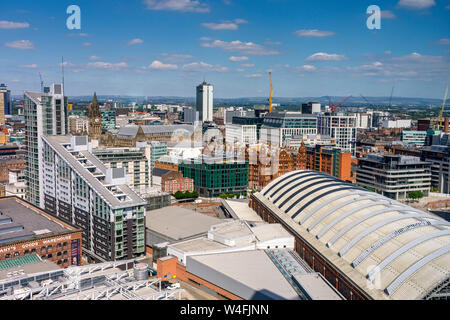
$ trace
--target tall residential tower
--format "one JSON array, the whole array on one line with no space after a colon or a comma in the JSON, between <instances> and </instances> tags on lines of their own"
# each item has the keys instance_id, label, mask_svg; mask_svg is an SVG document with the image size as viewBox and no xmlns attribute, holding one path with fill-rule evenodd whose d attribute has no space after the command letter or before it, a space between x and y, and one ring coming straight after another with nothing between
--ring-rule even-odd
<instances>
[{"instance_id":1,"label":"tall residential tower","mask_svg":"<svg viewBox=\"0 0 450 320\"><path fill-rule=\"evenodd\" d=\"M43 196L43 188L40 188L40 182L44 178L42 175L41 165L43 162L42 148L43 149L41 137L45 135L65 135L68 131L68 120L67 99L64 95L63 84L53 84L48 93L36 92L24 92L25 137L26 135L25 143L27 151L26 168L26 177L28 185L26 200L44 209Z\"/></svg>"},{"instance_id":2,"label":"tall residential tower","mask_svg":"<svg viewBox=\"0 0 450 320\"><path fill-rule=\"evenodd\" d=\"M197 87L196 102L196 108L199 113L199 121L203 122L208 121L213 122L213 85L209 84L204 81L204 82Z\"/></svg>"}]
</instances>

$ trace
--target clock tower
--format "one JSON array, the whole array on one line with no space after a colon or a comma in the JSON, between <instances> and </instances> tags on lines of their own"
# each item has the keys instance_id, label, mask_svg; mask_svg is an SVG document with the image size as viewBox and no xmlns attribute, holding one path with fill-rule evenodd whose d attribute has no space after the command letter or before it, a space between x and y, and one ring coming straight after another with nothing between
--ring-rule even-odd
<instances>
[{"instance_id":1,"label":"clock tower","mask_svg":"<svg viewBox=\"0 0 450 320\"><path fill-rule=\"evenodd\" d=\"M89 120L89 138L92 139L99 139L102 133L102 121L100 109L96 94L95 92L94 94L93 101L88 107L86 111L87 111L87 115Z\"/></svg>"}]
</instances>

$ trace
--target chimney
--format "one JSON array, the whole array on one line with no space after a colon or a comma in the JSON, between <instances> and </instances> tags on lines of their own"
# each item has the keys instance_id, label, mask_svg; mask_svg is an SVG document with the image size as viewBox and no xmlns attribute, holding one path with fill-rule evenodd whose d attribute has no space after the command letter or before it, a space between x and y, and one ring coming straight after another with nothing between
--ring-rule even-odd
<instances>
[{"instance_id":1,"label":"chimney","mask_svg":"<svg viewBox=\"0 0 450 320\"><path fill-rule=\"evenodd\" d=\"M449 119L447 116L444 121L444 132L446 132L447 134L449 127Z\"/></svg>"}]
</instances>

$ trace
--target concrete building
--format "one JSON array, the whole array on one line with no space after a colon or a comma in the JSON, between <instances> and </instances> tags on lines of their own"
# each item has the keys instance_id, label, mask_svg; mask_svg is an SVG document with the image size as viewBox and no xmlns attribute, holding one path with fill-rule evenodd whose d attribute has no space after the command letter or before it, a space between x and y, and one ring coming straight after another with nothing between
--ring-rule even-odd
<instances>
[{"instance_id":1,"label":"concrete building","mask_svg":"<svg viewBox=\"0 0 450 320\"><path fill-rule=\"evenodd\" d=\"M421 150L421 160L431 163L431 187L437 188L440 193L450 194L450 146L431 146L425 147Z\"/></svg>"},{"instance_id":2,"label":"concrete building","mask_svg":"<svg viewBox=\"0 0 450 320\"><path fill-rule=\"evenodd\" d=\"M321 112L321 104L318 102L309 102L307 103L302 105L301 113L304 114L316 114Z\"/></svg>"},{"instance_id":3,"label":"concrete building","mask_svg":"<svg viewBox=\"0 0 450 320\"><path fill-rule=\"evenodd\" d=\"M5 84L0 84L0 124L5 124L5 115L11 115L12 113L11 90L10 92Z\"/></svg>"},{"instance_id":4,"label":"concrete building","mask_svg":"<svg viewBox=\"0 0 450 320\"><path fill-rule=\"evenodd\" d=\"M196 87L196 109L199 113L199 121L208 121L213 122L213 85L204 82Z\"/></svg>"},{"instance_id":5,"label":"concrete building","mask_svg":"<svg viewBox=\"0 0 450 320\"><path fill-rule=\"evenodd\" d=\"M100 109L101 113L101 120L102 130L107 131L116 129L116 110L110 107L108 108L104 107Z\"/></svg>"},{"instance_id":6,"label":"concrete building","mask_svg":"<svg viewBox=\"0 0 450 320\"><path fill-rule=\"evenodd\" d=\"M125 168L125 172L129 177L129 186L133 189L151 187L151 149L150 145L145 144L139 148L109 148L101 147L92 150L93 155L103 162L107 168Z\"/></svg>"},{"instance_id":7,"label":"concrete building","mask_svg":"<svg viewBox=\"0 0 450 320\"><path fill-rule=\"evenodd\" d=\"M72 265L80 265L82 250L82 231L68 223L29 203L22 199L15 197L5 197L0 199L0 261L5 261L20 257L28 257L35 254L39 255L42 260L47 260L52 261L58 266L62 268Z\"/></svg>"},{"instance_id":8,"label":"concrete building","mask_svg":"<svg viewBox=\"0 0 450 320\"><path fill-rule=\"evenodd\" d=\"M77 134L88 133L88 127L89 129L88 121L87 117L85 117L77 115L70 115L68 118L69 133L72 134Z\"/></svg>"},{"instance_id":9,"label":"concrete building","mask_svg":"<svg viewBox=\"0 0 450 320\"><path fill-rule=\"evenodd\" d=\"M284 143L283 147L288 148L300 148L302 144L302 143L308 146L309 145L335 145L335 141L328 136L317 134L306 134L302 135L296 135L285 139L285 143Z\"/></svg>"},{"instance_id":10,"label":"concrete building","mask_svg":"<svg viewBox=\"0 0 450 320\"><path fill-rule=\"evenodd\" d=\"M247 125L227 124L225 130L225 139L226 143L234 144L235 143L242 143L247 145L256 144L257 142L257 125Z\"/></svg>"},{"instance_id":11,"label":"concrete building","mask_svg":"<svg viewBox=\"0 0 450 320\"><path fill-rule=\"evenodd\" d=\"M285 140L292 137L307 134L317 134L317 115L305 115L298 112L278 112L276 113L270 113L265 116L263 124L261 128L260 137L260 142L273 145L281 146L285 145Z\"/></svg>"},{"instance_id":12,"label":"concrete building","mask_svg":"<svg viewBox=\"0 0 450 320\"><path fill-rule=\"evenodd\" d=\"M409 131L403 130L402 133L402 141L407 144L412 144L416 146L417 147L423 147L425 144L427 136L427 131Z\"/></svg>"},{"instance_id":13,"label":"concrete building","mask_svg":"<svg viewBox=\"0 0 450 320\"><path fill-rule=\"evenodd\" d=\"M43 148L41 137L45 135L64 135L68 133L68 120L67 97L64 96L64 87L60 84L53 84L50 88L48 93L24 92L24 102L25 130L26 138L25 143L27 151L26 164L27 166L26 173L28 189L27 196L27 200L34 204L44 208L43 195L43 189L39 184L44 180L42 166L43 160L43 156L42 152Z\"/></svg>"},{"instance_id":14,"label":"concrete building","mask_svg":"<svg viewBox=\"0 0 450 320\"><path fill-rule=\"evenodd\" d=\"M383 120L381 126L382 128L386 128L390 129L395 128L411 128L411 119L397 119L395 120Z\"/></svg>"},{"instance_id":15,"label":"concrete building","mask_svg":"<svg viewBox=\"0 0 450 320\"><path fill-rule=\"evenodd\" d=\"M199 111L196 110L192 108L184 108L183 111L183 121L186 123L194 124L199 121Z\"/></svg>"},{"instance_id":16,"label":"concrete building","mask_svg":"<svg viewBox=\"0 0 450 320\"><path fill-rule=\"evenodd\" d=\"M318 123L317 127L320 134L329 136L335 140L336 146L342 149L344 151L348 149L354 156L356 151L355 145L356 141L356 115L340 113L326 113L318 115Z\"/></svg>"},{"instance_id":17,"label":"concrete building","mask_svg":"<svg viewBox=\"0 0 450 320\"><path fill-rule=\"evenodd\" d=\"M362 300L366 299L387 300L449 299L450 255L450 224L440 218L322 173L314 173L316 177L310 177L311 171L294 171L275 180L260 192L251 195L251 206L266 222L279 223L295 238L295 251L314 271L319 272L348 300Z\"/></svg>"},{"instance_id":18,"label":"concrete building","mask_svg":"<svg viewBox=\"0 0 450 320\"><path fill-rule=\"evenodd\" d=\"M105 261L131 259L145 254L145 208L146 202L135 193L128 185L129 180L124 168L108 168L96 157L92 153L92 147L86 136L42 136L43 155L42 176L42 188L44 208L62 220L77 226L83 230L83 244L84 252L95 260Z\"/></svg>"},{"instance_id":19,"label":"concrete building","mask_svg":"<svg viewBox=\"0 0 450 320\"><path fill-rule=\"evenodd\" d=\"M5 186L5 194L8 196L13 196L17 197L21 199L25 199L27 187L26 182L24 171L24 169L10 169L9 172L9 180L7 184Z\"/></svg>"},{"instance_id":20,"label":"concrete building","mask_svg":"<svg viewBox=\"0 0 450 320\"><path fill-rule=\"evenodd\" d=\"M429 194L431 182L431 163L422 161L417 157L412 156L390 155L385 155L369 154L358 160L358 166L356 172L356 184L373 189L384 196L396 200L409 198L409 192L416 191L421 191L426 197Z\"/></svg>"}]
</instances>

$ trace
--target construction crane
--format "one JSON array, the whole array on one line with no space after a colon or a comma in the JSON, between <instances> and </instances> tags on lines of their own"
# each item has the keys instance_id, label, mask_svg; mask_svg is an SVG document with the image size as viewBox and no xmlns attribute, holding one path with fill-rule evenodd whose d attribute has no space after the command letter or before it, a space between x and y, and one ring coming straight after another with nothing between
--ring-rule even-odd
<instances>
[{"instance_id":1,"label":"construction crane","mask_svg":"<svg viewBox=\"0 0 450 320\"><path fill-rule=\"evenodd\" d=\"M444 110L447 97L448 91L448 84L445 92L444 99L442 105L442 107L439 114L439 121L442 121L443 117Z\"/></svg>"},{"instance_id":2,"label":"construction crane","mask_svg":"<svg viewBox=\"0 0 450 320\"><path fill-rule=\"evenodd\" d=\"M391 94L389 102L389 108L388 111L392 106L392 99L395 85L394 87L393 85L391 92Z\"/></svg>"},{"instance_id":3,"label":"construction crane","mask_svg":"<svg viewBox=\"0 0 450 320\"><path fill-rule=\"evenodd\" d=\"M337 112L338 108L346 102L353 96L351 95L347 97L342 101L342 102L337 105L333 105L332 101L331 100L330 98L330 110L333 112Z\"/></svg>"},{"instance_id":4,"label":"construction crane","mask_svg":"<svg viewBox=\"0 0 450 320\"><path fill-rule=\"evenodd\" d=\"M269 72L270 88L269 105L269 113L273 112L272 111L272 105L273 95L273 91L271 77L271 72Z\"/></svg>"},{"instance_id":5,"label":"construction crane","mask_svg":"<svg viewBox=\"0 0 450 320\"><path fill-rule=\"evenodd\" d=\"M39 72L40 82L40 84L41 92L45 91L44 90L44 83L41 73Z\"/></svg>"}]
</instances>

